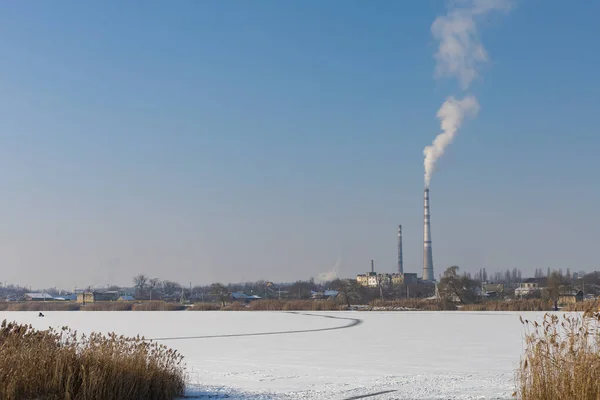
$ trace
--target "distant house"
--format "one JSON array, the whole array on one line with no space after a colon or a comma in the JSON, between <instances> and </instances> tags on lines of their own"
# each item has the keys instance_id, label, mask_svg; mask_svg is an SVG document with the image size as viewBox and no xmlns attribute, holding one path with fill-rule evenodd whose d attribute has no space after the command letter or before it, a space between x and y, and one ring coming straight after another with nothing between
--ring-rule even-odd
<instances>
[{"instance_id":1,"label":"distant house","mask_svg":"<svg viewBox=\"0 0 600 400\"><path fill-rule=\"evenodd\" d=\"M54 300L54 298L50 295L46 293L26 293L24 298L28 301L45 301Z\"/></svg>"},{"instance_id":2,"label":"distant house","mask_svg":"<svg viewBox=\"0 0 600 400\"><path fill-rule=\"evenodd\" d=\"M524 297L533 294L538 293L540 290L540 286L538 282L528 280L524 281L526 282L521 283L519 287L515 289L515 295L519 297Z\"/></svg>"},{"instance_id":3,"label":"distant house","mask_svg":"<svg viewBox=\"0 0 600 400\"><path fill-rule=\"evenodd\" d=\"M583 301L583 292L581 291L567 291L569 292L564 292L560 294L558 301L558 304L562 306L572 304Z\"/></svg>"},{"instance_id":4,"label":"distant house","mask_svg":"<svg viewBox=\"0 0 600 400\"><path fill-rule=\"evenodd\" d=\"M84 304L88 303L92 303L102 301L113 301L117 300L114 292L108 292L88 291L84 291L86 292L81 292L77 294L77 303Z\"/></svg>"},{"instance_id":5,"label":"distant house","mask_svg":"<svg viewBox=\"0 0 600 400\"><path fill-rule=\"evenodd\" d=\"M135 301L135 298L132 296L128 294L125 294L118 297L117 301Z\"/></svg>"},{"instance_id":6,"label":"distant house","mask_svg":"<svg viewBox=\"0 0 600 400\"><path fill-rule=\"evenodd\" d=\"M335 290L324 290L323 292L319 292L311 290L311 297L316 300L319 299L332 299L336 298L339 293L339 291Z\"/></svg>"},{"instance_id":7,"label":"distant house","mask_svg":"<svg viewBox=\"0 0 600 400\"><path fill-rule=\"evenodd\" d=\"M77 299L77 294L67 294L65 295L60 295L56 297L54 297L54 300L61 301L76 301Z\"/></svg>"},{"instance_id":8,"label":"distant house","mask_svg":"<svg viewBox=\"0 0 600 400\"><path fill-rule=\"evenodd\" d=\"M205 297L204 294L200 293L194 293L187 299L191 302L199 302L204 301ZM208 297L207 295L206 297Z\"/></svg>"},{"instance_id":9,"label":"distant house","mask_svg":"<svg viewBox=\"0 0 600 400\"><path fill-rule=\"evenodd\" d=\"M234 292L230 294L233 301L241 301L247 303L256 300L261 299L261 297L254 295L249 295L242 292Z\"/></svg>"},{"instance_id":10,"label":"distant house","mask_svg":"<svg viewBox=\"0 0 600 400\"><path fill-rule=\"evenodd\" d=\"M497 298L502 296L505 294L504 285L505 284L484 284L483 287L483 293L484 297L489 298Z\"/></svg>"}]
</instances>

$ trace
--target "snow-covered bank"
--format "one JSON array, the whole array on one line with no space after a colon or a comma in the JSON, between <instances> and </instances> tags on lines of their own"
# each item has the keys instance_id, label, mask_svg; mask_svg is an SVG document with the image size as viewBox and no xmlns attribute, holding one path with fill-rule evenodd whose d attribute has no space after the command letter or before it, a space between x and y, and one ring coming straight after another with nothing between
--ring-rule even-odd
<instances>
[{"instance_id":1,"label":"snow-covered bank","mask_svg":"<svg viewBox=\"0 0 600 400\"><path fill-rule=\"evenodd\" d=\"M0 318L29 323L40 329L50 326L68 325L82 332L98 331L165 339L163 343L182 352L186 358L190 377L189 396L197 398L262 399L345 399L377 393L376 399L431 399L510 398L514 388L514 373L522 351L523 329L518 316L541 317L543 313L479 312L460 313L454 312L380 312L374 313L352 312L217 312L191 313L157 312L122 313L118 312L47 312L45 318L38 318L36 313L0 312ZM353 324L352 319L359 319L363 323Z\"/></svg>"}]
</instances>

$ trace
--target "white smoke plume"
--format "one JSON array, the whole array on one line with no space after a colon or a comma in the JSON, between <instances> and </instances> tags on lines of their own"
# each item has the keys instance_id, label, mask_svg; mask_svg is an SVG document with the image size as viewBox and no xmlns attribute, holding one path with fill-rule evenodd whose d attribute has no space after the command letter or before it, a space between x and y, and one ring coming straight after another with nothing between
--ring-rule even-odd
<instances>
[{"instance_id":1,"label":"white smoke plume","mask_svg":"<svg viewBox=\"0 0 600 400\"><path fill-rule=\"evenodd\" d=\"M454 138L465 117L475 117L479 110L479 104L474 96L469 96L461 100L451 97L447 98L438 111L437 116L440 121L442 132L436 136L432 144L426 147L423 152L425 157L424 163L425 171L425 186L429 187L432 174L437 160L444 154L445 150Z\"/></svg>"},{"instance_id":2,"label":"white smoke plume","mask_svg":"<svg viewBox=\"0 0 600 400\"><path fill-rule=\"evenodd\" d=\"M456 0L446 15L438 17L432 24L431 29L434 38L439 41L439 46L435 56L436 62L436 77L450 76L458 79L463 90L467 89L478 76L478 66L488 60L487 52L480 43L477 30L477 21L493 11L508 11L511 7L511 2L507 0ZM479 105L474 96L468 96L461 100L451 97L447 98L438 111L436 116L440 119L442 131L434 140L432 144L424 149L425 187L429 186L436 162L444 153L446 148L453 140L465 117L475 117L479 110Z\"/></svg>"},{"instance_id":3,"label":"white smoke plume","mask_svg":"<svg viewBox=\"0 0 600 400\"><path fill-rule=\"evenodd\" d=\"M467 89L474 79L478 77L477 67L488 60L488 54L479 41L476 22L492 11L508 11L511 7L511 2L506 0L470 0L457 2L458 7L450 8L446 15L438 17L431 26L431 31L435 39L439 41L439 46L435 56L437 62L435 72L437 77L449 76L458 78L463 89Z\"/></svg>"},{"instance_id":4,"label":"white smoke plume","mask_svg":"<svg viewBox=\"0 0 600 400\"><path fill-rule=\"evenodd\" d=\"M334 265L330 271L319 273L317 277L317 282L320 282L319 283L332 281L338 277L338 271L342 261L342 258L340 254L337 259Z\"/></svg>"}]
</instances>

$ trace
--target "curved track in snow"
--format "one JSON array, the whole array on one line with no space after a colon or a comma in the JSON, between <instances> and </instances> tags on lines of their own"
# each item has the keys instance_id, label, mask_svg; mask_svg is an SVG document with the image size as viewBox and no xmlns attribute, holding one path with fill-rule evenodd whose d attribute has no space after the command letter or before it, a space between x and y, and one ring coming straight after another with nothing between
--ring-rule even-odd
<instances>
[{"instance_id":1,"label":"curved track in snow","mask_svg":"<svg viewBox=\"0 0 600 400\"><path fill-rule=\"evenodd\" d=\"M287 313L308 316L314 316L323 318L327 318L350 321L344 325L334 327L299 330L264 332L232 334L213 335L191 336L167 337L153 338L145 339L151 341L183 340L196 339L205 339L218 338L239 337L261 336L274 335L291 334L304 333L330 331L349 328L357 326L363 322L361 319L341 317L329 315L314 314L298 312L289 312Z\"/></svg>"}]
</instances>

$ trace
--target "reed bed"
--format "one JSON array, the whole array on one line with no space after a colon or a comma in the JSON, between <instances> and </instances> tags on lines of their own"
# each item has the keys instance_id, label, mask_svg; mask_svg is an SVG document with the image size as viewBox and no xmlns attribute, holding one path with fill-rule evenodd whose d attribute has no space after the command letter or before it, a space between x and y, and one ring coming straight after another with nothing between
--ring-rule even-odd
<instances>
[{"instance_id":1,"label":"reed bed","mask_svg":"<svg viewBox=\"0 0 600 400\"><path fill-rule=\"evenodd\" d=\"M246 305L240 302L233 302L220 309L223 311L247 311L248 309Z\"/></svg>"},{"instance_id":2,"label":"reed bed","mask_svg":"<svg viewBox=\"0 0 600 400\"><path fill-rule=\"evenodd\" d=\"M585 301L567 305L567 306L563 307L563 311L591 312L595 312L600 311L600 304L595 300L591 301Z\"/></svg>"},{"instance_id":3,"label":"reed bed","mask_svg":"<svg viewBox=\"0 0 600 400\"><path fill-rule=\"evenodd\" d=\"M133 307L135 303L134 302L120 301L107 301L105 302L99 302L89 303L82 305L80 309L83 311L132 311Z\"/></svg>"},{"instance_id":4,"label":"reed bed","mask_svg":"<svg viewBox=\"0 0 600 400\"><path fill-rule=\"evenodd\" d=\"M133 304L132 310L135 311L180 311L186 308L184 305L176 303L169 303L162 301L151 301L153 302L148 302Z\"/></svg>"},{"instance_id":5,"label":"reed bed","mask_svg":"<svg viewBox=\"0 0 600 400\"><path fill-rule=\"evenodd\" d=\"M565 314L561 317L556 314L546 314L541 324L535 321L521 320L526 328L526 347L518 372L517 389L514 395L520 400L544 400L548 399L559 400L575 399L582 400L600 399L600 313L594 312L587 312L582 314Z\"/></svg>"},{"instance_id":6,"label":"reed bed","mask_svg":"<svg viewBox=\"0 0 600 400\"><path fill-rule=\"evenodd\" d=\"M338 304L333 300L294 300L284 303L282 310L289 311L328 311L347 310L347 305Z\"/></svg>"},{"instance_id":7,"label":"reed bed","mask_svg":"<svg viewBox=\"0 0 600 400\"><path fill-rule=\"evenodd\" d=\"M139 338L128 338L114 334L105 335L93 333L88 336L79 336L67 327L57 330L38 331L29 326L3 321L0 328L0 399L7 400L37 399L52 400L66 399L75 400L171 400L184 395L185 385L183 358L180 354L162 345Z\"/></svg>"},{"instance_id":8,"label":"reed bed","mask_svg":"<svg viewBox=\"0 0 600 400\"><path fill-rule=\"evenodd\" d=\"M537 299L491 300L478 303L458 306L446 299L439 300L417 299L402 299L398 300L376 300L369 303L363 310L380 311L442 311L451 310L472 311L550 311L554 310L553 302L549 300ZM72 302L0 302L0 311L132 311L179 311L187 308L179 303L170 303L162 301L142 302L112 301L95 302L83 305ZM240 302L236 302L223 306L217 303L196 303L186 309L193 311L216 311L221 310L228 311L232 310L241 311L331 311L346 310L347 306L333 299L323 300L290 300L263 299L253 301L246 305ZM568 305L562 308L563 311L599 311L600 305L595 301L586 301Z\"/></svg>"},{"instance_id":9,"label":"reed bed","mask_svg":"<svg viewBox=\"0 0 600 400\"><path fill-rule=\"evenodd\" d=\"M262 300L256 300L251 302L246 305L240 302L233 302L223 307L215 303L196 303L187 310L194 311L281 311L331 311L346 310L348 306L339 304L332 300L286 300L264 299Z\"/></svg>"},{"instance_id":10,"label":"reed bed","mask_svg":"<svg viewBox=\"0 0 600 400\"><path fill-rule=\"evenodd\" d=\"M270 299L266 299L262 300L256 300L248 304L248 310L255 311L277 311L282 310L287 301Z\"/></svg>"},{"instance_id":11,"label":"reed bed","mask_svg":"<svg viewBox=\"0 0 600 400\"><path fill-rule=\"evenodd\" d=\"M202 303L194 303L190 308L189 306L188 311L216 311L221 310L221 306L219 304L213 303L208 303L204 302Z\"/></svg>"},{"instance_id":12,"label":"reed bed","mask_svg":"<svg viewBox=\"0 0 600 400\"><path fill-rule=\"evenodd\" d=\"M459 309L463 311L542 311L550 311L554 310L553 302L549 300L537 299L518 299L509 301L501 300L491 300L479 303L464 305Z\"/></svg>"},{"instance_id":13,"label":"reed bed","mask_svg":"<svg viewBox=\"0 0 600 400\"><path fill-rule=\"evenodd\" d=\"M382 310L387 311L402 310L409 311L411 310L426 311L455 310L456 308L452 303L433 300L421 299L402 299L398 300L394 300L388 301L376 300L369 303L369 310Z\"/></svg>"},{"instance_id":14,"label":"reed bed","mask_svg":"<svg viewBox=\"0 0 600 400\"><path fill-rule=\"evenodd\" d=\"M0 311L76 311L80 309L79 304L71 302L47 301L31 301L27 302L0 302Z\"/></svg>"}]
</instances>

